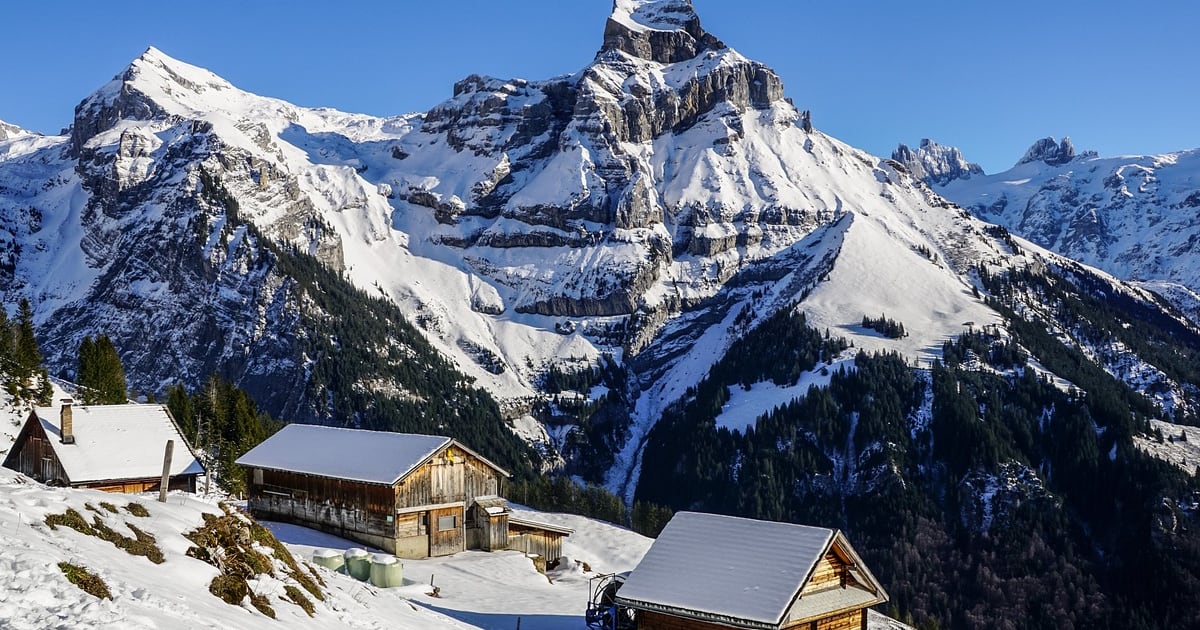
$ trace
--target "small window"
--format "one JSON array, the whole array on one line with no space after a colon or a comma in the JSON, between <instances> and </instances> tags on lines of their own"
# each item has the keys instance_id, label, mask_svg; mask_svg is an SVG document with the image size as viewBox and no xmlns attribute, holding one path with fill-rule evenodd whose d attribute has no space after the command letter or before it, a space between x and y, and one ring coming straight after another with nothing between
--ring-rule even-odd
<instances>
[{"instance_id":1,"label":"small window","mask_svg":"<svg viewBox=\"0 0 1200 630\"><path fill-rule=\"evenodd\" d=\"M438 531L447 531L457 529L457 518L454 514L449 516L442 516L438 518Z\"/></svg>"},{"instance_id":2,"label":"small window","mask_svg":"<svg viewBox=\"0 0 1200 630\"><path fill-rule=\"evenodd\" d=\"M254 468L253 471L253 485L263 485L263 470L260 468Z\"/></svg>"}]
</instances>

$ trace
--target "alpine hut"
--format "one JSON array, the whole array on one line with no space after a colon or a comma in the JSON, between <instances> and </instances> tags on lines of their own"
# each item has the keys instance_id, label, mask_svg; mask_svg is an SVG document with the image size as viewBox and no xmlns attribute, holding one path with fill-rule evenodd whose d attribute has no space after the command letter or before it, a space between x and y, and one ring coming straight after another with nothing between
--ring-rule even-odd
<instances>
[{"instance_id":1,"label":"alpine hut","mask_svg":"<svg viewBox=\"0 0 1200 630\"><path fill-rule=\"evenodd\" d=\"M452 438L439 436L395 433L298 424L290 424L236 460L248 470L248 508L254 516L299 524L370 545L409 559L448 555L470 548L502 549L508 540L508 508L498 496L508 472Z\"/></svg>"},{"instance_id":2,"label":"alpine hut","mask_svg":"<svg viewBox=\"0 0 1200 630\"><path fill-rule=\"evenodd\" d=\"M37 407L31 411L3 462L3 466L20 472L49 485L91 488L112 492L135 493L160 489L167 447L171 449L168 489L195 492L197 478L204 470L167 409L161 405L139 404L95 405L76 405L69 399L54 407Z\"/></svg>"},{"instance_id":3,"label":"alpine hut","mask_svg":"<svg viewBox=\"0 0 1200 630\"><path fill-rule=\"evenodd\" d=\"M887 594L855 552L844 535L838 530L693 512L677 512L615 595L617 604L634 610L639 630L719 629L738 628L769 630L866 630L868 607L888 601Z\"/></svg>"}]
</instances>

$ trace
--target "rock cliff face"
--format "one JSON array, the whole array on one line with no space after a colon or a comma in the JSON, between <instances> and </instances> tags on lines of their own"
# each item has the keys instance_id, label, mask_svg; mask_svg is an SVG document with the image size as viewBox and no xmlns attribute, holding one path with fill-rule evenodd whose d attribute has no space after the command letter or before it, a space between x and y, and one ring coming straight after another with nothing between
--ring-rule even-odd
<instances>
[{"instance_id":1,"label":"rock cliff face","mask_svg":"<svg viewBox=\"0 0 1200 630\"><path fill-rule=\"evenodd\" d=\"M956 179L966 179L983 174L983 169L977 164L967 162L960 151L956 147L943 146L930 139L923 139L915 150L901 143L891 157L905 166L913 176L932 185L944 185Z\"/></svg>"},{"instance_id":2,"label":"rock cliff face","mask_svg":"<svg viewBox=\"0 0 1200 630\"><path fill-rule=\"evenodd\" d=\"M28 132L15 125L10 124L0 120L0 141L15 138L20 135L26 135Z\"/></svg>"},{"instance_id":3,"label":"rock cliff face","mask_svg":"<svg viewBox=\"0 0 1200 630\"><path fill-rule=\"evenodd\" d=\"M633 0L616 0L612 16L606 21L602 51L619 50L631 56L664 64L670 64L688 60L707 50L717 50L725 48L724 44L703 30L698 16L688 0L675 0L648 2Z\"/></svg>"},{"instance_id":4,"label":"rock cliff face","mask_svg":"<svg viewBox=\"0 0 1200 630\"><path fill-rule=\"evenodd\" d=\"M1042 162L1049 166L1060 166L1068 163L1075 158L1075 149L1069 137L1064 137L1061 142L1056 142L1053 137L1046 137L1035 142L1017 164L1018 165L1034 162Z\"/></svg>"},{"instance_id":5,"label":"rock cliff face","mask_svg":"<svg viewBox=\"0 0 1200 630\"><path fill-rule=\"evenodd\" d=\"M722 203L705 194L685 195L667 188L674 173L662 171L671 145L690 130L719 152L730 171L746 158L734 154L748 118L771 117L770 125L791 128L798 114L784 101L781 81L769 68L741 56L704 31L689 1L636 2L618 1L605 29L603 44L593 63L574 75L548 81L503 80L473 76L456 84L453 98L430 111L413 133L400 140L392 170L407 202L435 209L437 221L447 226L439 241L465 248L543 249L552 257L556 248L613 242L638 253L637 261L621 260L601 274L590 268L568 282L579 289L574 295L556 295L537 289L513 306L519 311L561 316L628 315L648 306L642 296L679 254L713 257L736 248L759 245L775 226L816 226L822 219L769 192L748 202ZM792 188L788 181L772 182L773 174L756 173L753 161L746 166L748 178L765 181L765 190ZM439 173L475 173L470 179L448 180ZM476 272L495 275L506 270L477 265ZM435 149L443 144L455 150L450 155Z\"/></svg>"}]
</instances>

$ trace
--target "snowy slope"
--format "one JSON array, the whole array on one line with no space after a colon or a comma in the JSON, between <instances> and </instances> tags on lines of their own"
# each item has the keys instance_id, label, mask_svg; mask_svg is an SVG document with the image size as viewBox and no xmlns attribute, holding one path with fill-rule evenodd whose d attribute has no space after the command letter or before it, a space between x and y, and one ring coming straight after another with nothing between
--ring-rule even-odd
<instances>
[{"instance_id":1,"label":"snowy slope","mask_svg":"<svg viewBox=\"0 0 1200 630\"><path fill-rule=\"evenodd\" d=\"M184 494L173 494L165 505L145 497L122 497L97 491L49 489L7 469L0 469L0 570L6 587L0 593L0 619L5 627L15 629L59 628L254 628L282 622L291 627L327 628L333 625L349 628L471 628L425 607L398 598L377 596L376 590L362 585L331 582L326 602L316 602L317 612L311 619L300 608L279 601L270 584L257 585L269 594L279 619L274 622L248 607L232 606L208 593L208 584L218 570L184 553L193 544L181 535L202 525L201 514L220 514L218 506ZM64 527L52 530L42 522L47 514L62 514L69 507L90 519L97 515L120 532L126 521L155 536L166 561L157 565L142 557L132 556L108 543ZM99 600L68 582L56 564L64 561L85 567L102 578L112 594L112 600ZM98 505L103 501L123 506L131 499L147 508L151 516L141 519L122 511L112 515ZM87 510L87 503L101 511Z\"/></svg>"},{"instance_id":2,"label":"snowy slope","mask_svg":"<svg viewBox=\"0 0 1200 630\"><path fill-rule=\"evenodd\" d=\"M1194 150L1158 155L1101 157L1092 152L1076 153L1066 138L1056 146L1052 138L1038 141L1012 169L999 173L932 184L942 196L968 208L981 219L1006 226L1013 232L1058 253L1102 269L1124 279L1158 283L1152 287L1196 318L1194 293L1200 290L1200 220L1196 211L1200 204L1200 151Z\"/></svg>"},{"instance_id":3,"label":"snowy slope","mask_svg":"<svg viewBox=\"0 0 1200 630\"><path fill-rule=\"evenodd\" d=\"M573 515L516 510L521 516L572 528L575 532L563 542L567 560L543 576L521 551L466 552L447 557L404 561L405 585L383 590L326 569L317 569L326 583L326 601L318 603L311 619L297 607L279 600L283 586L264 580L251 586L268 594L279 618L271 620L248 606L230 606L208 592L208 585L217 569L184 553L193 544L181 535L201 525L203 514L221 514L218 505L191 495L173 493L165 505L145 496L121 496L96 491L47 488L7 469L0 469L0 579L7 585L0 592L0 625L16 630L48 628L273 628L282 623L295 628L422 629L467 629L510 630L518 625L525 630L583 629L590 577L601 573L634 569L652 541L621 527ZM153 535L166 558L162 565L131 555L103 541L61 526L54 531L42 522L47 514L59 514L71 507L89 519L97 516L120 532L128 522ZM315 549L345 550L357 544L295 525L265 523L298 559L308 559ZM68 582L56 565L63 561L86 567L105 581L113 599L100 601ZM893 630L907 627L874 613L870 628ZM122 508L131 501L145 506L150 517L133 517ZM99 506L106 501L120 510L114 514ZM437 597L431 596L431 582L440 589Z\"/></svg>"}]
</instances>

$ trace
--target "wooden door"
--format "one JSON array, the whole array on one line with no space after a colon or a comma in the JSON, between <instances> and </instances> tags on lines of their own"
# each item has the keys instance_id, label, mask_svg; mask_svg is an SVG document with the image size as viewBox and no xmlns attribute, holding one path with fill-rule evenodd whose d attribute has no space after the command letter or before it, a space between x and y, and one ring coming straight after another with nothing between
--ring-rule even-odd
<instances>
[{"instance_id":1,"label":"wooden door","mask_svg":"<svg viewBox=\"0 0 1200 630\"><path fill-rule=\"evenodd\" d=\"M432 510L428 512L429 552L429 556L442 556L457 553L464 550L465 541L463 517L464 513L462 505L448 508Z\"/></svg>"}]
</instances>

